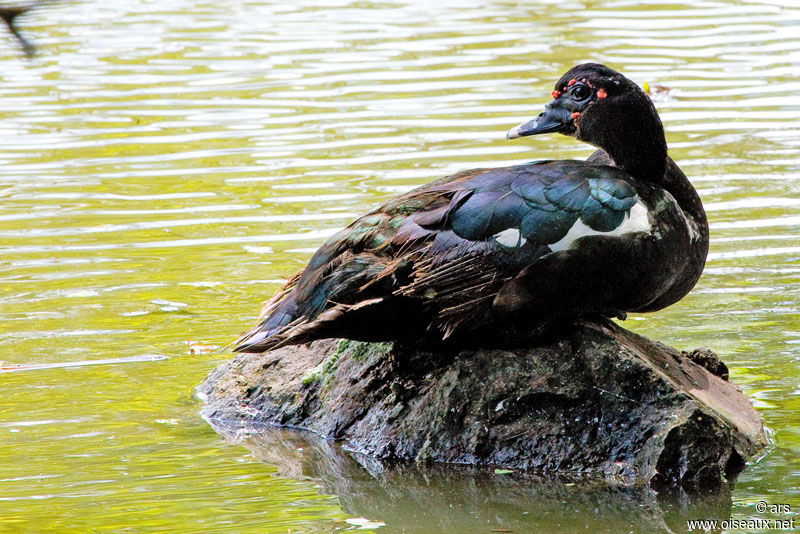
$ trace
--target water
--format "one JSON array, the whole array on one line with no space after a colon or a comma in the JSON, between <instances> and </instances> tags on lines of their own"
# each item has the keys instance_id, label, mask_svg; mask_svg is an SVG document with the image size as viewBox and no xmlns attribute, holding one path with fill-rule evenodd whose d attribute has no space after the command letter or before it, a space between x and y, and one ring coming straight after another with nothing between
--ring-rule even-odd
<instances>
[{"instance_id":1,"label":"water","mask_svg":"<svg viewBox=\"0 0 800 534\"><path fill-rule=\"evenodd\" d=\"M193 389L226 355L190 350L190 345L225 345L251 324L259 306L287 276L302 266L325 237L384 199L440 176L470 167L514 164L542 157L584 158L592 149L558 135L507 143L504 131L539 112L559 74L583 59L608 63L636 81L667 87L654 93L673 156L698 188L710 215L712 242L707 270L693 293L669 309L627 320L626 327L683 349L706 345L719 352L774 434L776 449L741 475L728 502L733 518L767 518L755 510L758 501L800 508L798 476L800 440L800 192L799 7L794 1L610 2L399 1L199 2L169 0L54 3L20 20L25 33L41 48L39 57L26 61L10 38L0 42L0 356L0 459L0 532L301 532L358 529L360 511L387 532L438 531L435 521L417 521L426 502L459 507L458 530L487 532L526 514L541 514L543 531L585 531L590 511L611 531L647 530L634 511L652 504L621 495L572 494L565 485L548 486L563 505L543 505L531 483L511 487L484 475L445 478L418 494L419 474L386 479L418 496L396 502L379 476L366 486L332 483L318 472L289 472L281 459L224 442L199 416ZM349 491L374 491L377 500L365 509Z\"/></svg>"}]
</instances>

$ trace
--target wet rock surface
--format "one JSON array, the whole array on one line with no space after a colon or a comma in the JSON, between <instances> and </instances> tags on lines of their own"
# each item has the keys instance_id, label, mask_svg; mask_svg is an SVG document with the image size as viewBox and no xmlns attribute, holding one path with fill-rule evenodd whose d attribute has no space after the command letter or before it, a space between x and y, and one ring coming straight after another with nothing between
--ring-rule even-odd
<instances>
[{"instance_id":1,"label":"wet rock surface","mask_svg":"<svg viewBox=\"0 0 800 534\"><path fill-rule=\"evenodd\" d=\"M204 417L228 428L255 429L275 425L309 430L325 438L342 440L346 448L376 459L497 466L547 473L599 476L611 482L700 490L719 487L731 481L743 468L746 459L768 445L761 421L747 399L734 385L711 372L727 376L727 369L710 350L697 350L685 354L632 333L610 322L582 322L539 342L511 348L421 348L389 343L371 343L332 339L283 348L260 355L242 354L214 370L197 392L205 402Z\"/></svg>"}]
</instances>

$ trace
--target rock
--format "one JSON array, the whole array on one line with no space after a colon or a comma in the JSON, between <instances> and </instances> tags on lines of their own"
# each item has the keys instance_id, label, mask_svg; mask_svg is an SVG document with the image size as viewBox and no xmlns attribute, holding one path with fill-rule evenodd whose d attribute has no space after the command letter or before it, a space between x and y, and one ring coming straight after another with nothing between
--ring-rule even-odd
<instances>
[{"instance_id":1,"label":"rock","mask_svg":"<svg viewBox=\"0 0 800 534\"><path fill-rule=\"evenodd\" d=\"M720 487L741 472L747 459L769 443L759 416L737 387L708 371L728 372L710 350L692 352L701 365L682 353L604 321L578 323L533 346L494 348L421 348L389 343L371 343L331 339L282 348L261 355L243 354L214 370L197 392L205 400L204 417L224 425L251 430L273 425L310 430L325 438L343 440L347 448L378 459L496 466L541 472L601 476L611 482L655 487L681 487L692 491Z\"/></svg>"}]
</instances>

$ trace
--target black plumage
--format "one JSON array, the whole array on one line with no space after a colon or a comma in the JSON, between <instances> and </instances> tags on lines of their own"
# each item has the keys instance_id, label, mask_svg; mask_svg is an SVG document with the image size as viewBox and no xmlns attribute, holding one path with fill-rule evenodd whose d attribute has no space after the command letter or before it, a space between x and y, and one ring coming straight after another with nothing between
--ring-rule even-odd
<instances>
[{"instance_id":1,"label":"black plumage","mask_svg":"<svg viewBox=\"0 0 800 534\"><path fill-rule=\"evenodd\" d=\"M509 131L509 138L552 132L567 134L600 148L587 161L555 160L501 168L470 170L437 180L389 201L355 221L327 241L314 255L305 269L293 276L265 305L259 323L240 338L236 351L255 352L326 337L343 337L368 340L429 340L490 338L586 315L624 316L626 312L656 311L677 301L693 287L702 272L708 248L708 227L700 199L683 173L668 156L662 125L654 106L645 93L626 77L600 64L582 64L571 69L556 84L552 100L538 117Z\"/></svg>"}]
</instances>

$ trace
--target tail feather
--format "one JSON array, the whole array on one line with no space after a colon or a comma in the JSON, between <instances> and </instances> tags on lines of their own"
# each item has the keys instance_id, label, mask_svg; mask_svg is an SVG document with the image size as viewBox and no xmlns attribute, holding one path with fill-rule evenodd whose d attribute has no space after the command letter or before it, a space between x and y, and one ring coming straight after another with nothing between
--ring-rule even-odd
<instances>
[{"instance_id":1,"label":"tail feather","mask_svg":"<svg viewBox=\"0 0 800 534\"><path fill-rule=\"evenodd\" d=\"M327 329L336 324L339 319L347 312L361 310L383 302L383 298L367 299L354 305L342 304L336 304L325 310L313 319L303 316L295 318L281 326L274 326L268 329L267 324L259 325L243 335L239 344L234 350L238 352L258 353L276 349L288 345L303 343L322 337L333 337ZM283 322L290 316L285 313L279 322ZM279 324L276 319L275 325Z\"/></svg>"},{"instance_id":2,"label":"tail feather","mask_svg":"<svg viewBox=\"0 0 800 534\"><path fill-rule=\"evenodd\" d=\"M262 352L287 344L304 343L312 332L327 331L333 322L350 310L359 310L364 303L374 304L376 295L390 294L395 284L392 275L402 268L403 262L387 262L376 255L367 253L355 254L346 251L318 272L299 273L288 280L264 306L258 324L239 337L234 350L238 352Z\"/></svg>"},{"instance_id":3,"label":"tail feather","mask_svg":"<svg viewBox=\"0 0 800 534\"><path fill-rule=\"evenodd\" d=\"M267 349L260 349L266 339L284 330L296 320L297 307L293 298L289 298L280 302L271 305L272 311L269 315L264 318L252 328L241 335L236 343L235 352L260 352Z\"/></svg>"}]
</instances>

